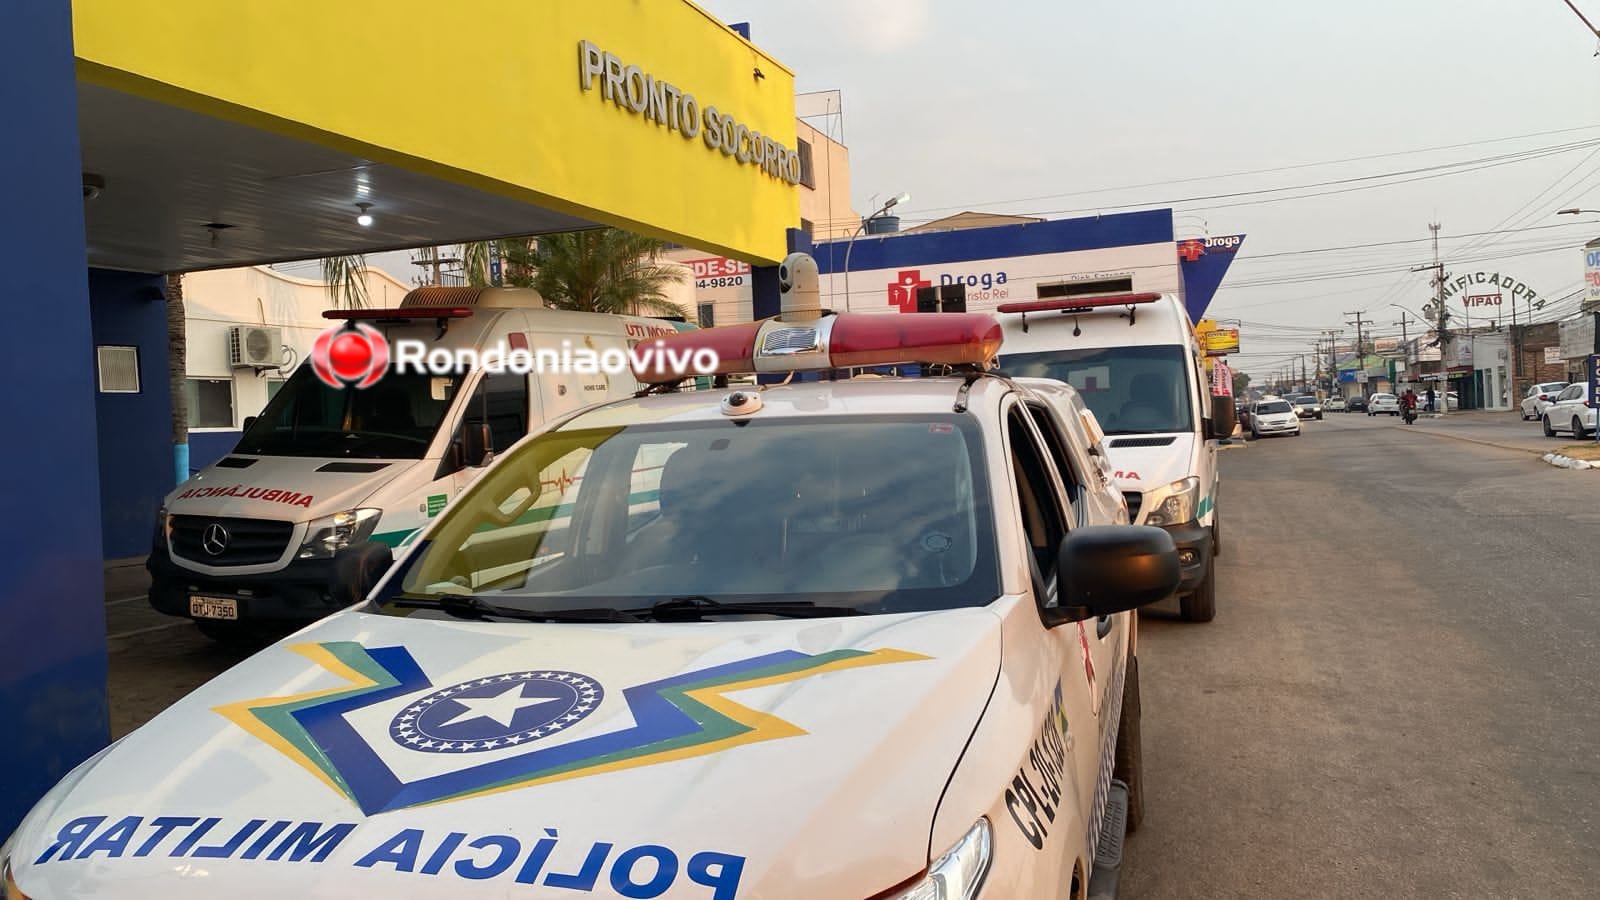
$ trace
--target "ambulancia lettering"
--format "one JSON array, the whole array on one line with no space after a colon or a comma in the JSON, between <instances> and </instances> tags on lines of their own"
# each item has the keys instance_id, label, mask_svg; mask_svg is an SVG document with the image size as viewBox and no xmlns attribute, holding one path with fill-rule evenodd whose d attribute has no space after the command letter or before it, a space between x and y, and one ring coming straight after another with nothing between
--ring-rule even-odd
<instances>
[{"instance_id":1,"label":"ambulancia lettering","mask_svg":"<svg viewBox=\"0 0 1600 900\"><path fill-rule=\"evenodd\" d=\"M1139 474L1135 471L1126 471L1118 470L1113 473L1114 479L1127 480L1142 480Z\"/></svg>"},{"instance_id":2,"label":"ambulancia lettering","mask_svg":"<svg viewBox=\"0 0 1600 900\"><path fill-rule=\"evenodd\" d=\"M220 497L237 497L284 503L288 505L310 508L314 499L313 495L280 489L268 489L237 484L230 486L215 486L191 488L183 492L177 499Z\"/></svg>"}]
</instances>

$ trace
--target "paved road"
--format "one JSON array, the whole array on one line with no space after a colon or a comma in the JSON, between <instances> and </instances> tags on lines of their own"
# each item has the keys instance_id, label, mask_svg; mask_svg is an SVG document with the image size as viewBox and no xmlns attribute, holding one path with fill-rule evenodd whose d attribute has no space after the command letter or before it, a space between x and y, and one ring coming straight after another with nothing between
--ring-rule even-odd
<instances>
[{"instance_id":1,"label":"paved road","mask_svg":"<svg viewBox=\"0 0 1600 900\"><path fill-rule=\"evenodd\" d=\"M1437 429L1337 414L1307 424L1303 437L1268 439L1224 454L1223 539L1217 621L1202 626L1147 615L1141 625L1147 824L1130 842L1124 894L1135 898L1336 897L1593 897L1600 888L1600 575L1592 537L1600 524L1600 472L1553 469L1530 453L1465 442Z\"/></svg>"},{"instance_id":2,"label":"paved road","mask_svg":"<svg viewBox=\"0 0 1600 900\"><path fill-rule=\"evenodd\" d=\"M1412 427L1416 429L1450 435L1462 439L1543 453L1559 449L1575 441L1569 433L1550 438L1544 437L1540 423L1521 420L1518 412L1454 411L1445 416L1436 417L1423 413ZM1325 422L1354 423L1358 420L1366 420L1372 424L1394 423L1396 419L1388 416L1368 417L1360 413L1351 414L1327 413ZM1309 424L1314 428L1319 424L1313 421Z\"/></svg>"}]
</instances>

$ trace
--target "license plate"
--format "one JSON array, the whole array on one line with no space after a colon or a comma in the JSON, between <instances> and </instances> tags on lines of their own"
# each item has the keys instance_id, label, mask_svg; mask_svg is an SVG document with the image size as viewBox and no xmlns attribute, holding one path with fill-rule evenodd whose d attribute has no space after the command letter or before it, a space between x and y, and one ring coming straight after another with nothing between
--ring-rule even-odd
<instances>
[{"instance_id":1,"label":"license plate","mask_svg":"<svg viewBox=\"0 0 1600 900\"><path fill-rule=\"evenodd\" d=\"M230 620L235 620L239 619L238 601L230 598L221 598L191 595L189 604L191 616L199 618Z\"/></svg>"}]
</instances>

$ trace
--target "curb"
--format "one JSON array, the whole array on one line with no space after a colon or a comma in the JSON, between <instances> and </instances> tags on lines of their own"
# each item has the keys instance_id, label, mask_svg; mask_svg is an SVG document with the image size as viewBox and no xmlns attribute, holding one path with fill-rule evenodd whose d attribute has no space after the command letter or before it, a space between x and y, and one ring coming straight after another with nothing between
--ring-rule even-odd
<instances>
[{"instance_id":1,"label":"curb","mask_svg":"<svg viewBox=\"0 0 1600 900\"><path fill-rule=\"evenodd\" d=\"M1466 437L1458 435L1428 430L1407 432L1414 434L1423 434L1500 449L1531 454L1548 456L1553 455L1547 451L1543 451Z\"/></svg>"},{"instance_id":2,"label":"curb","mask_svg":"<svg viewBox=\"0 0 1600 900\"><path fill-rule=\"evenodd\" d=\"M1599 468L1595 463L1588 461L1573 458L1551 452L1547 452L1540 457L1542 461L1558 467L1577 470L1583 470Z\"/></svg>"}]
</instances>

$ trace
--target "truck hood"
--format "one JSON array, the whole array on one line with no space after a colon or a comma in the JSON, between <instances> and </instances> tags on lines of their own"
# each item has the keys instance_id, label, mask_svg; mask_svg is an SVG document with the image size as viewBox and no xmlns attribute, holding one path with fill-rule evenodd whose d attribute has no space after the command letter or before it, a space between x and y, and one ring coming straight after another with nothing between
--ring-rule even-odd
<instances>
[{"instance_id":1,"label":"truck hood","mask_svg":"<svg viewBox=\"0 0 1600 900\"><path fill-rule=\"evenodd\" d=\"M254 460L244 468L211 465L167 495L165 506L174 514L238 517L304 521L355 508L374 493L380 482L417 460L349 459L310 457L258 456L232 454L227 459Z\"/></svg>"},{"instance_id":2,"label":"truck hood","mask_svg":"<svg viewBox=\"0 0 1600 900\"><path fill-rule=\"evenodd\" d=\"M1143 492L1161 487L1192 474L1191 463L1196 436L1188 431L1168 434L1107 436L1108 459L1112 465L1114 482L1119 490Z\"/></svg>"},{"instance_id":3,"label":"truck hood","mask_svg":"<svg viewBox=\"0 0 1600 900\"><path fill-rule=\"evenodd\" d=\"M927 864L929 833L940 795L990 695L1000 664L1000 618L986 608L933 613L804 620L623 625L479 623L347 611L324 620L243 662L193 693L63 782L19 829L12 862L16 880L31 897L511 897L534 883L615 896L747 897L872 895L914 875Z\"/></svg>"}]
</instances>

